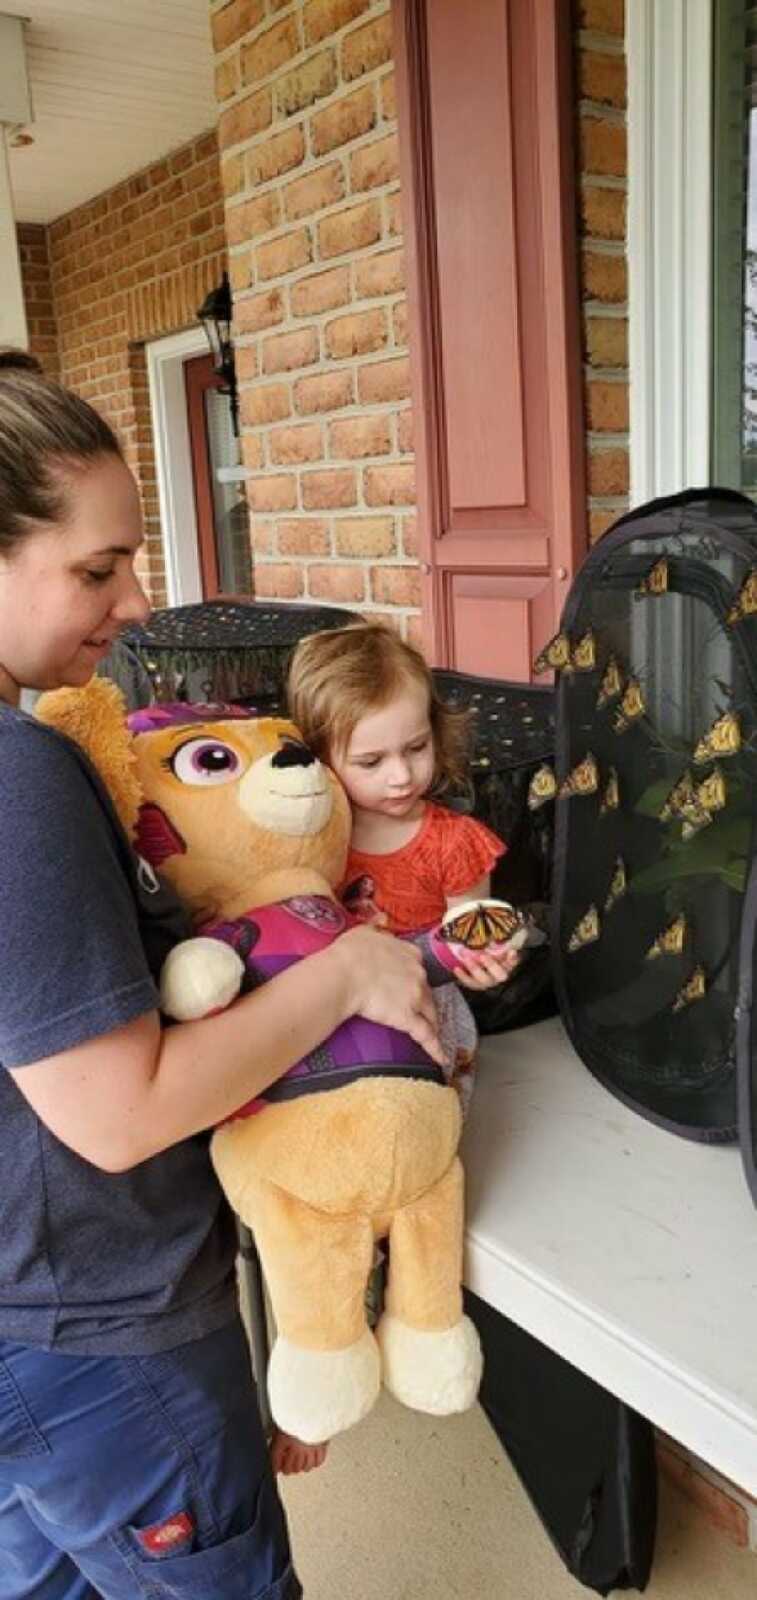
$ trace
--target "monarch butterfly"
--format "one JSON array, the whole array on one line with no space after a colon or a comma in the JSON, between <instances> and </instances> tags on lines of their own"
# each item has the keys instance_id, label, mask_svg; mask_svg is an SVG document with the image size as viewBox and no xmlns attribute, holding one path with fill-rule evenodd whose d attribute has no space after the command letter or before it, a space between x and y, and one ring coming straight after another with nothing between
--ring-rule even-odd
<instances>
[{"instance_id":1,"label":"monarch butterfly","mask_svg":"<svg viewBox=\"0 0 757 1600\"><path fill-rule=\"evenodd\" d=\"M563 633L558 633L549 640L534 662L534 673L538 675L550 669L558 670L571 670L570 660L571 648L569 637Z\"/></svg>"},{"instance_id":2,"label":"monarch butterfly","mask_svg":"<svg viewBox=\"0 0 757 1600\"><path fill-rule=\"evenodd\" d=\"M627 891L627 876L625 864L622 857L617 856L604 907L605 912L609 912L618 899Z\"/></svg>"},{"instance_id":3,"label":"monarch butterfly","mask_svg":"<svg viewBox=\"0 0 757 1600\"><path fill-rule=\"evenodd\" d=\"M688 931L688 925L686 915L681 913L671 922L655 940L646 952L646 960L656 959L664 954L671 954L680 955L683 951L685 941Z\"/></svg>"},{"instance_id":4,"label":"monarch butterfly","mask_svg":"<svg viewBox=\"0 0 757 1600\"><path fill-rule=\"evenodd\" d=\"M757 614L757 568L753 568L748 574L741 586L734 604L727 614L727 623L733 625L747 616Z\"/></svg>"},{"instance_id":5,"label":"monarch butterfly","mask_svg":"<svg viewBox=\"0 0 757 1600\"><path fill-rule=\"evenodd\" d=\"M570 936L568 943L568 951L573 952L599 939L601 930L600 918L596 905L592 904L581 918Z\"/></svg>"},{"instance_id":6,"label":"monarch butterfly","mask_svg":"<svg viewBox=\"0 0 757 1600\"><path fill-rule=\"evenodd\" d=\"M594 634L590 629L586 631L573 649L571 655L571 666L578 671L590 671L596 668L596 648Z\"/></svg>"},{"instance_id":7,"label":"monarch butterfly","mask_svg":"<svg viewBox=\"0 0 757 1600\"><path fill-rule=\"evenodd\" d=\"M599 773L595 757L590 752L571 771L560 787L559 796L587 795L597 791L599 781Z\"/></svg>"},{"instance_id":8,"label":"monarch butterfly","mask_svg":"<svg viewBox=\"0 0 757 1600\"><path fill-rule=\"evenodd\" d=\"M718 717L697 745L694 751L693 759L696 764L704 764L716 756L724 757L737 753L741 747L741 730L739 720L735 713L727 712Z\"/></svg>"},{"instance_id":9,"label":"monarch butterfly","mask_svg":"<svg viewBox=\"0 0 757 1600\"><path fill-rule=\"evenodd\" d=\"M691 838L714 820L712 813L703 807L695 800L685 810L683 814L682 831L681 837L685 842Z\"/></svg>"},{"instance_id":10,"label":"monarch butterfly","mask_svg":"<svg viewBox=\"0 0 757 1600\"><path fill-rule=\"evenodd\" d=\"M513 908L504 902L484 901L456 908L444 919L440 932L443 939L450 943L458 943L471 950L481 950L490 945L506 943L523 925L523 919Z\"/></svg>"},{"instance_id":11,"label":"monarch butterfly","mask_svg":"<svg viewBox=\"0 0 757 1600\"><path fill-rule=\"evenodd\" d=\"M668 591L669 571L667 558L662 557L653 565L641 582L636 592L638 596L657 596Z\"/></svg>"},{"instance_id":12,"label":"monarch butterfly","mask_svg":"<svg viewBox=\"0 0 757 1600\"><path fill-rule=\"evenodd\" d=\"M707 986L707 980L704 968L699 964L694 970L689 978L679 991L673 1003L672 1009L675 1014L690 1004L705 997Z\"/></svg>"},{"instance_id":13,"label":"monarch butterfly","mask_svg":"<svg viewBox=\"0 0 757 1600\"><path fill-rule=\"evenodd\" d=\"M687 770L676 783L667 798L659 814L659 818L663 823L681 815L684 807L692 802L695 794L694 782L691 773Z\"/></svg>"},{"instance_id":14,"label":"monarch butterfly","mask_svg":"<svg viewBox=\"0 0 757 1600\"><path fill-rule=\"evenodd\" d=\"M646 709L646 705L640 683L635 677L631 677L627 682L614 723L614 731L619 734L625 731L632 721L643 715Z\"/></svg>"},{"instance_id":15,"label":"monarch butterfly","mask_svg":"<svg viewBox=\"0 0 757 1600\"><path fill-rule=\"evenodd\" d=\"M619 807L619 783L616 768L610 767L600 807L600 816Z\"/></svg>"},{"instance_id":16,"label":"monarch butterfly","mask_svg":"<svg viewBox=\"0 0 757 1600\"><path fill-rule=\"evenodd\" d=\"M601 709L611 700L623 692L623 678L619 664L615 657L611 656L607 662L600 686L596 704L597 709Z\"/></svg>"},{"instance_id":17,"label":"monarch butterfly","mask_svg":"<svg viewBox=\"0 0 757 1600\"><path fill-rule=\"evenodd\" d=\"M695 792L697 801L702 807L709 811L717 811L724 808L726 803L726 786L724 777L719 767L715 766L713 772L698 785Z\"/></svg>"},{"instance_id":18,"label":"monarch butterfly","mask_svg":"<svg viewBox=\"0 0 757 1600\"><path fill-rule=\"evenodd\" d=\"M557 792L557 782L553 769L545 763L533 775L528 789L527 804L529 809L536 810L546 803L554 798Z\"/></svg>"}]
</instances>

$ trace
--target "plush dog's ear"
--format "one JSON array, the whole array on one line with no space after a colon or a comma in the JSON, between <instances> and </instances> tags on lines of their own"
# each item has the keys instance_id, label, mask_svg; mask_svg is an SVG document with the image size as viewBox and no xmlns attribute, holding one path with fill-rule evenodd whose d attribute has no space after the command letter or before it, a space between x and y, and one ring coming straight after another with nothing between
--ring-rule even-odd
<instances>
[{"instance_id":1,"label":"plush dog's ear","mask_svg":"<svg viewBox=\"0 0 757 1600\"><path fill-rule=\"evenodd\" d=\"M142 797L133 747L133 736L128 728L126 704L120 689L109 679L94 677L82 689L64 688L43 693L35 705L35 716L71 739L85 752L100 776L111 798L122 825L131 837L134 833Z\"/></svg>"}]
</instances>

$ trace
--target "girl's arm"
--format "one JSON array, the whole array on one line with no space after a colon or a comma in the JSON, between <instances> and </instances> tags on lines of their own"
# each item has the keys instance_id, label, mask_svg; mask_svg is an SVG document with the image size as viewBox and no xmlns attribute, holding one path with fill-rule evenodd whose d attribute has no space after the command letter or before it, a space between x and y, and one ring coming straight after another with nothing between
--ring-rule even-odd
<instances>
[{"instance_id":1,"label":"girl's arm","mask_svg":"<svg viewBox=\"0 0 757 1600\"><path fill-rule=\"evenodd\" d=\"M365 927L346 933L328 948L282 973L220 1014L161 1030L157 1011L60 1053L10 1070L16 1083L41 1121L65 1144L98 1167L111 1172L122 1172L185 1138L217 1124L272 1083L354 1013L408 1032L435 1060L442 1062L433 1003L424 977L420 953L411 946Z\"/></svg>"},{"instance_id":2,"label":"girl's arm","mask_svg":"<svg viewBox=\"0 0 757 1600\"><path fill-rule=\"evenodd\" d=\"M480 879L469 888L464 891L460 891L446 897L447 911L465 902L489 898L491 893L491 880L489 874Z\"/></svg>"}]
</instances>

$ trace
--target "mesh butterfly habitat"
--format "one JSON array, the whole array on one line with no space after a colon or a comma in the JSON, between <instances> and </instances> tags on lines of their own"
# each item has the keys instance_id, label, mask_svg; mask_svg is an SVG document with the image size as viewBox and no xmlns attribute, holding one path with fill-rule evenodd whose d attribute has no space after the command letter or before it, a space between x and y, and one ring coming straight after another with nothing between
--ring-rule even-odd
<instances>
[{"instance_id":1,"label":"mesh butterfly habitat","mask_svg":"<svg viewBox=\"0 0 757 1600\"><path fill-rule=\"evenodd\" d=\"M555 769L546 764L532 778L530 805L556 804L552 937L554 974L562 1015L577 1051L599 1079L625 1102L674 1132L711 1142L741 1141L747 1177L757 1204L757 1046L752 1019L757 903L757 511L751 501L730 491L710 489L670 497L624 516L593 549L572 586L558 634L544 649L536 668L555 670L557 718Z\"/></svg>"}]
</instances>

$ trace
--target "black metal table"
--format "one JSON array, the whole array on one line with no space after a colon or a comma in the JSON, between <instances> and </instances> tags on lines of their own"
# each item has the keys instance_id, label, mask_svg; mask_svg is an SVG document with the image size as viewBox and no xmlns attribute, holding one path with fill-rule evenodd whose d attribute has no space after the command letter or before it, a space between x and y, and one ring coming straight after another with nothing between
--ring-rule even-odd
<instances>
[{"instance_id":1,"label":"black metal table","mask_svg":"<svg viewBox=\"0 0 757 1600\"><path fill-rule=\"evenodd\" d=\"M276 602L209 600L205 602L155 611L146 625L127 628L100 671L118 681L130 702L156 699L160 701L251 700L270 710L282 707L287 664L292 650L300 638L314 632L346 625L356 615L341 608Z\"/></svg>"}]
</instances>

